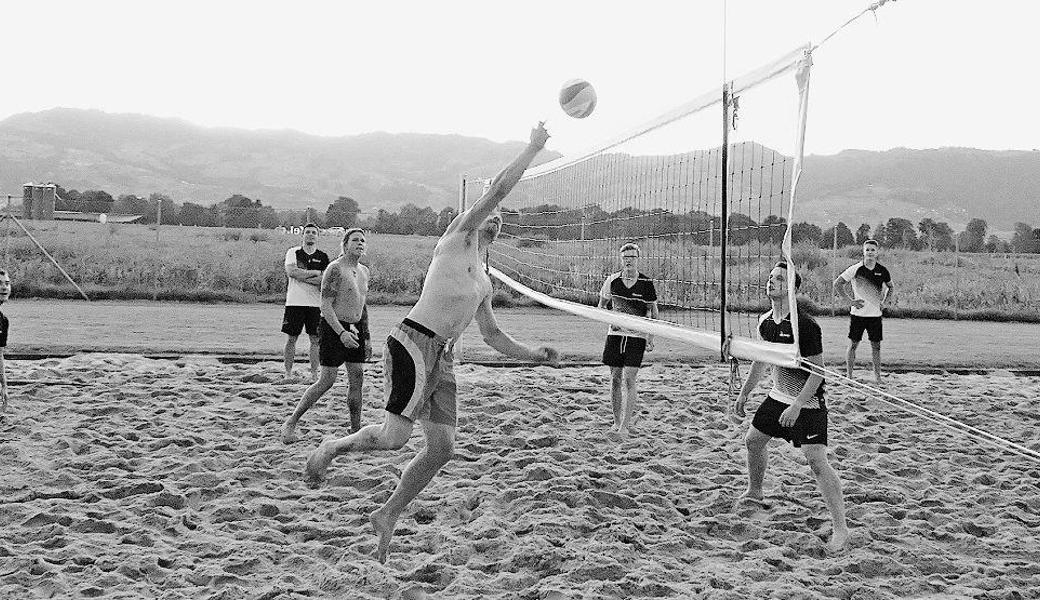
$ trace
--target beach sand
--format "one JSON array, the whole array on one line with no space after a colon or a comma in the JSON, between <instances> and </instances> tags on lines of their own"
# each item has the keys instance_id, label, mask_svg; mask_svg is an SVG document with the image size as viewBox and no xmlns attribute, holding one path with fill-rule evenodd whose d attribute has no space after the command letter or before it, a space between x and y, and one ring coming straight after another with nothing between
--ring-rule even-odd
<instances>
[{"instance_id":1,"label":"beach sand","mask_svg":"<svg viewBox=\"0 0 1040 600\"><path fill-rule=\"evenodd\" d=\"M458 365L461 402L456 457L402 516L386 565L376 563L366 515L389 497L404 466L422 443L418 428L406 450L340 457L332 464L325 488L308 490L300 474L307 455L323 438L344 434L347 421L344 380L302 419L300 442L287 447L278 441L279 428L305 388L301 382L282 382L279 362L227 365L212 359L152 360L133 355L80 355L65 359L9 362L11 405L0 426L0 597L209 598L846 598L1037 598L1040 588L1040 464L992 449L875 401L831 390L831 458L843 482L852 536L851 548L836 557L823 552L831 524L801 452L774 442L766 488L774 508L733 507L746 482L741 428L729 422L720 405L729 371L720 366L653 365L641 371L642 406L633 437L620 443L608 439L610 416L605 368L497 368ZM888 377L889 392L1040 451L1040 380L998 371L988 375L900 374ZM382 367L367 366L364 424L381 420Z\"/></svg>"}]
</instances>

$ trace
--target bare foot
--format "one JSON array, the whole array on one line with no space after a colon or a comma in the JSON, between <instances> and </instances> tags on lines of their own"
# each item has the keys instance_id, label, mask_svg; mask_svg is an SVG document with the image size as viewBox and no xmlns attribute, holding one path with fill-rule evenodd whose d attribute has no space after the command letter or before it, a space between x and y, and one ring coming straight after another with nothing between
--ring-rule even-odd
<instances>
[{"instance_id":1,"label":"bare foot","mask_svg":"<svg viewBox=\"0 0 1040 600\"><path fill-rule=\"evenodd\" d=\"M736 505L751 505L766 510L771 510L774 504L770 501L765 499L761 493L753 494L749 492L745 492L736 500Z\"/></svg>"},{"instance_id":2,"label":"bare foot","mask_svg":"<svg viewBox=\"0 0 1040 600\"><path fill-rule=\"evenodd\" d=\"M335 450L330 442L323 442L308 458L305 468L304 474L307 485L312 488L319 488L324 482L325 474L329 465L335 456Z\"/></svg>"},{"instance_id":3,"label":"bare foot","mask_svg":"<svg viewBox=\"0 0 1040 600\"><path fill-rule=\"evenodd\" d=\"M382 514L380 509L371 514L369 518L371 526L378 539L378 546L375 555L377 559L380 563L385 564L386 559L396 520Z\"/></svg>"},{"instance_id":4,"label":"bare foot","mask_svg":"<svg viewBox=\"0 0 1040 600\"><path fill-rule=\"evenodd\" d=\"M299 441L299 437L295 431L295 425L288 421L283 424L281 431L281 441L285 444L291 444Z\"/></svg>"},{"instance_id":5,"label":"bare foot","mask_svg":"<svg viewBox=\"0 0 1040 600\"><path fill-rule=\"evenodd\" d=\"M831 554L839 553L847 547L849 539L849 533L847 529L841 529L839 530L834 530L830 541L826 545L826 551Z\"/></svg>"}]
</instances>

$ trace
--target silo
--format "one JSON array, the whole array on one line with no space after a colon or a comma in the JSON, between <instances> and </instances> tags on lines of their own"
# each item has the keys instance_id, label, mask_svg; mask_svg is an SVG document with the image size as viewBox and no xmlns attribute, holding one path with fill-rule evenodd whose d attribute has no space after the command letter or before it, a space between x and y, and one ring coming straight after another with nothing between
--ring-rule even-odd
<instances>
[{"instance_id":1,"label":"silo","mask_svg":"<svg viewBox=\"0 0 1040 600\"><path fill-rule=\"evenodd\" d=\"M50 185L37 185L33 187L32 194L33 198L32 205L32 215L35 220L53 220L54 216L56 187L52 184Z\"/></svg>"},{"instance_id":2,"label":"silo","mask_svg":"<svg viewBox=\"0 0 1040 600\"><path fill-rule=\"evenodd\" d=\"M23 185L22 219L32 219L32 210L33 184L29 183Z\"/></svg>"}]
</instances>

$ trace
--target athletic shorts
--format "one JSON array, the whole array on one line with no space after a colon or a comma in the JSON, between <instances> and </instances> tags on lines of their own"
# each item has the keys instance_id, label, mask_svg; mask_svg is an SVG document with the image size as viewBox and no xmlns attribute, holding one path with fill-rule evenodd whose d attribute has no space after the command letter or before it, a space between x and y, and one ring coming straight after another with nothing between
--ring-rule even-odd
<instances>
[{"instance_id":1,"label":"athletic shorts","mask_svg":"<svg viewBox=\"0 0 1040 600\"><path fill-rule=\"evenodd\" d=\"M605 365L613 367L641 367L647 343L645 338L616 335L607 335L602 360Z\"/></svg>"},{"instance_id":2,"label":"athletic shorts","mask_svg":"<svg viewBox=\"0 0 1040 600\"><path fill-rule=\"evenodd\" d=\"M364 329L345 321L340 321L341 325L346 329L355 333L358 337L359 346L355 348L347 348L336 332L323 317L320 322L319 332L319 364L324 367L338 367L345 363L365 363L365 343L368 338Z\"/></svg>"},{"instance_id":3,"label":"athletic shorts","mask_svg":"<svg viewBox=\"0 0 1040 600\"><path fill-rule=\"evenodd\" d=\"M870 341L875 342L881 342L883 337L882 317L865 317L850 315L850 324L848 337L851 341L858 342L862 340L863 331L866 331Z\"/></svg>"},{"instance_id":4,"label":"athletic shorts","mask_svg":"<svg viewBox=\"0 0 1040 600\"><path fill-rule=\"evenodd\" d=\"M451 340L439 336L424 326L406 318L402 323L393 328L387 339L383 355L384 364L386 411L413 421L423 420L455 427L457 423L456 388Z\"/></svg>"},{"instance_id":5,"label":"athletic shorts","mask_svg":"<svg viewBox=\"0 0 1040 600\"><path fill-rule=\"evenodd\" d=\"M301 306L286 306L284 311L281 331L286 334L292 336L298 336L305 328L308 335L318 335L319 323L322 319L319 307Z\"/></svg>"},{"instance_id":6,"label":"athletic shorts","mask_svg":"<svg viewBox=\"0 0 1040 600\"><path fill-rule=\"evenodd\" d=\"M803 408L793 427L782 427L779 422L780 415L790 406L769 396L758 408L753 418L752 424L754 428L772 437L782 438L792 443L794 447L799 447L804 444L817 444L828 445L828 413L824 399L820 399L820 408L815 409Z\"/></svg>"}]
</instances>

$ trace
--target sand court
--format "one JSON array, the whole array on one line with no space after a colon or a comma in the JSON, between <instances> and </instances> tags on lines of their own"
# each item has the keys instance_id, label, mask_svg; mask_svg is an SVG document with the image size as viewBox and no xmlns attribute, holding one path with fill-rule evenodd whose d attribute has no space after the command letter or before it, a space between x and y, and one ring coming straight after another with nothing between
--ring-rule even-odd
<instances>
[{"instance_id":1,"label":"sand court","mask_svg":"<svg viewBox=\"0 0 1040 600\"><path fill-rule=\"evenodd\" d=\"M674 598L701 597L869 598L918 597L1027 598L1040 588L1040 466L967 440L919 419L832 387L831 453L843 482L853 544L842 556L826 556L823 544L831 531L826 510L800 452L785 445L773 453L766 489L773 508L733 504L746 483L741 429L729 422L718 401L729 374L723 366L649 365L641 374L641 414L632 437L618 444L605 436L611 421L605 368L506 368L459 365L460 417L456 457L403 514L385 567L369 556L376 546L366 516L389 497L402 470L422 440L417 430L405 451L341 457L330 466L327 486L310 491L300 475L307 454L325 437L343 435L349 418L342 381L304 417L297 445L280 444L278 428L305 388L303 382L283 382L278 361L225 365L211 359L151 360L134 355L96 354L60 359L11 362L12 408L0 426L0 597L313 598ZM1037 451L1040 379L993 371L990 375L890 374L888 391ZM379 365L367 366L364 423L381 419L382 375Z\"/></svg>"}]
</instances>

